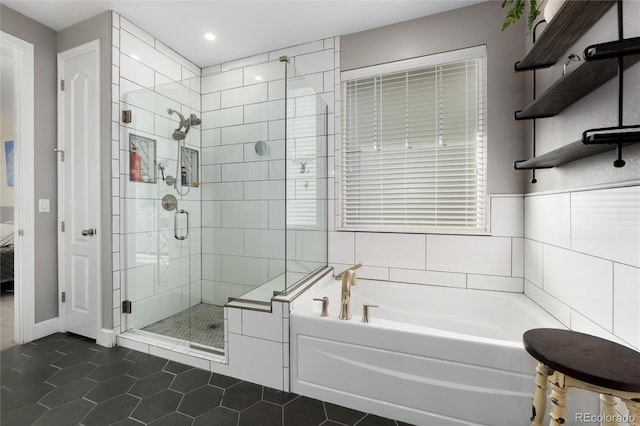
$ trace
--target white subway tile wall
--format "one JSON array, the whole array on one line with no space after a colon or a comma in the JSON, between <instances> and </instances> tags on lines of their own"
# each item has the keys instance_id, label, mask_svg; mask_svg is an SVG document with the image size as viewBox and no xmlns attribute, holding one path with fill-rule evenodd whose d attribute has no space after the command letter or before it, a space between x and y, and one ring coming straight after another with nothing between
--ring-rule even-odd
<instances>
[{"instance_id":1,"label":"white subway tile wall","mask_svg":"<svg viewBox=\"0 0 640 426\"><path fill-rule=\"evenodd\" d=\"M565 324L572 329L605 337L636 348L640 348L640 286L640 186L634 185L615 188L584 190L555 194L538 194L525 197L525 294Z\"/></svg>"}]
</instances>

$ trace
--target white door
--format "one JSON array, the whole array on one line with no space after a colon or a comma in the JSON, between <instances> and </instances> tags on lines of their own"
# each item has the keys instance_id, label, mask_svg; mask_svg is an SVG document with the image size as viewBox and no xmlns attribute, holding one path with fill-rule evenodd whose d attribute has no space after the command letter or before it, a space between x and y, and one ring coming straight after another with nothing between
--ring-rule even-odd
<instances>
[{"instance_id":1,"label":"white door","mask_svg":"<svg viewBox=\"0 0 640 426\"><path fill-rule=\"evenodd\" d=\"M59 92L59 135L58 140L59 180L59 201L61 226L59 236L59 255L61 302L62 330L93 338L97 337L100 316L98 299L101 287L99 254L101 230L97 228L100 223L100 90L99 41L97 40L58 54Z\"/></svg>"}]
</instances>

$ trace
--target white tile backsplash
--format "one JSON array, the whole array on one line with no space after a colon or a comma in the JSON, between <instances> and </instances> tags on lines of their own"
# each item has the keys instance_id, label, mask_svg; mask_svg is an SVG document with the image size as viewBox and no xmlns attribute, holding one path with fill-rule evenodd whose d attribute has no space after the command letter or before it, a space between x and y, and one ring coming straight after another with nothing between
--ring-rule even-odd
<instances>
[{"instance_id":1,"label":"white tile backsplash","mask_svg":"<svg viewBox=\"0 0 640 426\"><path fill-rule=\"evenodd\" d=\"M360 232L355 234L355 262L371 266L385 266L398 268L417 269L425 270L425 236L417 234L398 234L370 233Z\"/></svg>"},{"instance_id":2,"label":"white tile backsplash","mask_svg":"<svg viewBox=\"0 0 640 426\"><path fill-rule=\"evenodd\" d=\"M524 287L524 291L527 296L561 322L567 327L570 327L571 317L571 308L554 297L537 286L533 285L529 281L525 280Z\"/></svg>"},{"instance_id":3,"label":"white tile backsplash","mask_svg":"<svg viewBox=\"0 0 640 426\"><path fill-rule=\"evenodd\" d=\"M524 290L524 280L521 278L508 277L484 275L479 275L469 274L467 278L467 284L468 288L477 289L499 291L518 293L522 293Z\"/></svg>"},{"instance_id":4,"label":"white tile backsplash","mask_svg":"<svg viewBox=\"0 0 640 426\"><path fill-rule=\"evenodd\" d=\"M512 238L512 277L524 278L524 238Z\"/></svg>"},{"instance_id":5,"label":"white tile backsplash","mask_svg":"<svg viewBox=\"0 0 640 426\"><path fill-rule=\"evenodd\" d=\"M526 238L561 247L570 248L570 233L571 229L570 222L570 195L569 193L544 196L533 196L525 197L524 203L525 207L525 236Z\"/></svg>"},{"instance_id":6,"label":"white tile backsplash","mask_svg":"<svg viewBox=\"0 0 640 426\"><path fill-rule=\"evenodd\" d=\"M427 269L431 270L506 276L511 276L511 239L503 237L470 236L434 235L427 235L426 239L427 263Z\"/></svg>"},{"instance_id":7,"label":"white tile backsplash","mask_svg":"<svg viewBox=\"0 0 640 426\"><path fill-rule=\"evenodd\" d=\"M507 197L505 196L493 196L491 200L490 217L491 215L491 234L495 236L524 237L524 200L522 196Z\"/></svg>"},{"instance_id":8,"label":"white tile backsplash","mask_svg":"<svg viewBox=\"0 0 640 426\"><path fill-rule=\"evenodd\" d=\"M563 301L575 310L589 316L596 323L608 330L612 330L613 320L613 264L608 261L557 247L545 245L543 252L544 269L543 274L543 289L558 299Z\"/></svg>"},{"instance_id":9,"label":"white tile backsplash","mask_svg":"<svg viewBox=\"0 0 640 426\"><path fill-rule=\"evenodd\" d=\"M640 268L633 267L616 263L614 266L614 319L613 332L619 337L637 348L640 348Z\"/></svg>"},{"instance_id":10,"label":"white tile backsplash","mask_svg":"<svg viewBox=\"0 0 640 426\"><path fill-rule=\"evenodd\" d=\"M608 259L633 266L640 267L640 194L640 186L604 190L571 193L571 248L577 251Z\"/></svg>"},{"instance_id":11,"label":"white tile backsplash","mask_svg":"<svg viewBox=\"0 0 640 426\"><path fill-rule=\"evenodd\" d=\"M329 263L340 263L355 265L355 232L328 232L329 258Z\"/></svg>"},{"instance_id":12,"label":"white tile backsplash","mask_svg":"<svg viewBox=\"0 0 640 426\"><path fill-rule=\"evenodd\" d=\"M442 286L462 288L467 288L467 274L458 273L412 270L408 269L399 269L391 268L390 271L389 280L393 282L401 282Z\"/></svg>"}]
</instances>

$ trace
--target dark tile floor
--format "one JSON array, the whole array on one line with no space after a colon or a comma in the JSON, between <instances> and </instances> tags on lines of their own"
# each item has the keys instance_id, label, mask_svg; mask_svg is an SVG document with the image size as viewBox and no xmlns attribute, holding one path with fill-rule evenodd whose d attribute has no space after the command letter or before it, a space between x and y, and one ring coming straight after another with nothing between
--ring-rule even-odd
<instances>
[{"instance_id":1,"label":"dark tile floor","mask_svg":"<svg viewBox=\"0 0 640 426\"><path fill-rule=\"evenodd\" d=\"M185 425L248 426L271 425L304 426L330 425L391 426L405 424L298 395L284 392L198 369L121 347L107 348L96 345L94 341L77 336L59 333L28 344L16 346L0 351L0 422L1 426L20 425L56 426L73 425L156 425L179 426Z\"/></svg>"}]
</instances>

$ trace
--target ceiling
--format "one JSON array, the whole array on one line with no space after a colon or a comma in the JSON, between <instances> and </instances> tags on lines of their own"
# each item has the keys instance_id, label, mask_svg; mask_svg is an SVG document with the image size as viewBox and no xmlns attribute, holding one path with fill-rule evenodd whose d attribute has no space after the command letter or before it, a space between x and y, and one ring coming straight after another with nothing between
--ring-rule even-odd
<instances>
[{"instance_id":1,"label":"ceiling","mask_svg":"<svg viewBox=\"0 0 640 426\"><path fill-rule=\"evenodd\" d=\"M343 35L430 15L482 2L487 0L299 0L277 1L264 0L252 1L239 0L231 1L207 0L194 1L166 0L134 0L122 1L82 0L69 1L49 0L2 0L3 4L57 31L108 10L114 10L140 27L199 66L204 67L337 35ZM213 42L205 40L203 36L205 32L212 32L217 38Z\"/></svg>"}]
</instances>

